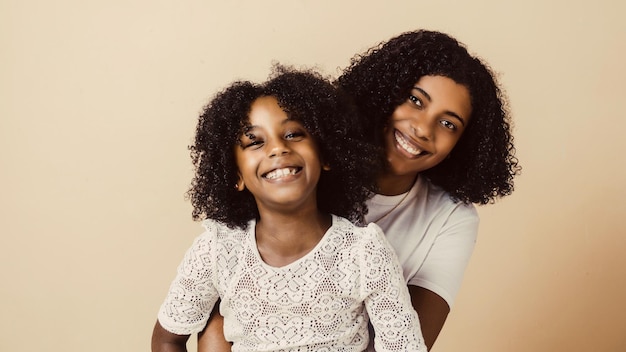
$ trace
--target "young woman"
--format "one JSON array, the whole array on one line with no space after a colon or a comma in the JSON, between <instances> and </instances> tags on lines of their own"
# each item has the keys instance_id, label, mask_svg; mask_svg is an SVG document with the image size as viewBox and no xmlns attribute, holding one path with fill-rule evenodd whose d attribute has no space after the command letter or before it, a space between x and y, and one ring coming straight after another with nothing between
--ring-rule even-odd
<instances>
[{"instance_id":1,"label":"young woman","mask_svg":"<svg viewBox=\"0 0 626 352\"><path fill-rule=\"evenodd\" d=\"M224 317L224 337L231 342L233 351L364 351L369 343L368 318L376 334L374 341L379 351L426 351L417 316L412 304L397 257L378 226L356 227L348 218L359 222L365 210L364 203L374 180L367 171L376 163L367 155L373 148L357 137L349 107L329 82L310 72L283 70L262 86L240 81L216 96L200 118L193 153L197 173L190 193L196 217L208 218L203 222L206 230L189 249L159 313L152 340L153 351L184 351L188 336L203 329L217 300Z\"/></svg>"},{"instance_id":2,"label":"young woman","mask_svg":"<svg viewBox=\"0 0 626 352\"><path fill-rule=\"evenodd\" d=\"M411 293L413 304L419 315L427 347L432 346L442 328L460 286L465 268L472 253L477 233L478 217L472 203L485 204L513 191L513 178L519 171L513 145L506 102L493 74L483 60L469 54L466 48L455 39L443 33L423 30L402 34L356 57L338 80L338 85L354 97L369 136L384 147L387 166L379 174L377 194L368 203L369 211L366 220L379 224L397 252Z\"/></svg>"},{"instance_id":3,"label":"young woman","mask_svg":"<svg viewBox=\"0 0 626 352\"><path fill-rule=\"evenodd\" d=\"M430 349L441 331L459 288L476 240L479 220L474 204L486 204L513 192L513 177L520 172L514 149L506 100L487 64L479 58L468 53L464 45L444 33L421 30L401 34L354 57L351 64L335 83L354 98L368 137L384 149L385 166L378 173L376 195L367 202L369 210L365 221L378 223L398 255L415 309L418 313L426 345ZM216 315L199 341L199 352L229 350L227 345L220 345L220 317Z\"/></svg>"}]
</instances>

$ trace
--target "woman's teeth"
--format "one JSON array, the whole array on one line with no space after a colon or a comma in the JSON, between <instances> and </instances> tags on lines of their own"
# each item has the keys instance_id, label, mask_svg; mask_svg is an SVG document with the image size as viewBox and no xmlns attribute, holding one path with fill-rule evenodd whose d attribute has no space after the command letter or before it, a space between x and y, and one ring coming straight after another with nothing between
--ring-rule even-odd
<instances>
[{"instance_id":1,"label":"woman's teeth","mask_svg":"<svg viewBox=\"0 0 626 352\"><path fill-rule=\"evenodd\" d=\"M395 139L400 146L406 151L410 154L416 156L420 155L422 152L422 150L418 149L415 148L411 145L398 133L395 134Z\"/></svg>"},{"instance_id":2,"label":"woman's teeth","mask_svg":"<svg viewBox=\"0 0 626 352\"><path fill-rule=\"evenodd\" d=\"M295 168L284 168L282 169L277 169L270 172L265 175L266 180L267 179L276 179L282 177L288 176L289 175L293 175L297 173L297 169Z\"/></svg>"}]
</instances>

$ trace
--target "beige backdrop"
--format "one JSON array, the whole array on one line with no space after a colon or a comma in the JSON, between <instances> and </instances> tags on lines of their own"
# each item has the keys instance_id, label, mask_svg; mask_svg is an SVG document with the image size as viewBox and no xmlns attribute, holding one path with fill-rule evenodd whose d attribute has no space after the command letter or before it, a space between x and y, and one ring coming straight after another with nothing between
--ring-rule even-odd
<instances>
[{"instance_id":1,"label":"beige backdrop","mask_svg":"<svg viewBox=\"0 0 626 352\"><path fill-rule=\"evenodd\" d=\"M0 0L0 351L148 351L154 318L183 252L200 231L183 196L192 174L188 151L198 112L211 94L236 78L265 79L272 61L317 67L334 76L353 54L401 32L421 28L441 30L454 35L492 64L509 95L515 119L516 147L524 169L513 196L479 210L482 216L479 240L456 305L433 351L626 351L626 269L625 142L626 25L622 18L626 8L620 1L600 0L587 4L580 1L433 1L235 0L230 2L125 0L91 1Z\"/></svg>"}]
</instances>

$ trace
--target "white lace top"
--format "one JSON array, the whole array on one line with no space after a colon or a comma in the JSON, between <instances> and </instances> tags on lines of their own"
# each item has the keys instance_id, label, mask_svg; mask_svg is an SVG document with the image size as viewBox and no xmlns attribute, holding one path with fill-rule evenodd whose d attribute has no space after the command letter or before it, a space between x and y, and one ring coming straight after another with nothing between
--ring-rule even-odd
<instances>
[{"instance_id":1,"label":"white lace top","mask_svg":"<svg viewBox=\"0 0 626 352\"><path fill-rule=\"evenodd\" d=\"M224 317L224 336L233 343L232 351L364 351L368 343L368 314L376 333L375 343L377 351L426 351L417 315L410 302L410 297L398 260L379 227L374 224L361 228L340 217L333 216L332 226L313 250L293 263L282 267L272 267L263 262L257 250L255 238L255 222L251 221L246 230L231 229L216 221L204 221L206 232L197 238L186 254L158 316L160 324L168 331L182 335L193 334L203 329L216 301L221 298L220 311Z\"/></svg>"}]
</instances>

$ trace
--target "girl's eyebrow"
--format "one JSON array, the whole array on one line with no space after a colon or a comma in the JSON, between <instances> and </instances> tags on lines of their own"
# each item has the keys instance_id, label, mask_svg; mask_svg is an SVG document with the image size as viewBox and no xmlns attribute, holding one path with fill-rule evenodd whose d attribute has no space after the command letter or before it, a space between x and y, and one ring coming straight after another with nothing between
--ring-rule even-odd
<instances>
[{"instance_id":1,"label":"girl's eyebrow","mask_svg":"<svg viewBox=\"0 0 626 352\"><path fill-rule=\"evenodd\" d=\"M243 127L240 133L240 137L238 138L244 137L248 137L249 139L251 135L255 128L256 127L251 125L247 125Z\"/></svg>"},{"instance_id":2,"label":"girl's eyebrow","mask_svg":"<svg viewBox=\"0 0 626 352\"><path fill-rule=\"evenodd\" d=\"M254 129L258 128L261 126L248 124L243 127L243 132L247 132ZM284 125L289 122L294 121L298 122L297 121L288 117L287 119L282 120L280 124L283 125Z\"/></svg>"},{"instance_id":3,"label":"girl's eyebrow","mask_svg":"<svg viewBox=\"0 0 626 352\"><path fill-rule=\"evenodd\" d=\"M456 113L452 111L447 110L445 113L450 116L455 118L460 121L460 122L464 127L465 125L465 121L461 116ZM419 87L417 85L412 88L418 91L430 102L432 102L432 99L430 95L425 91Z\"/></svg>"}]
</instances>

